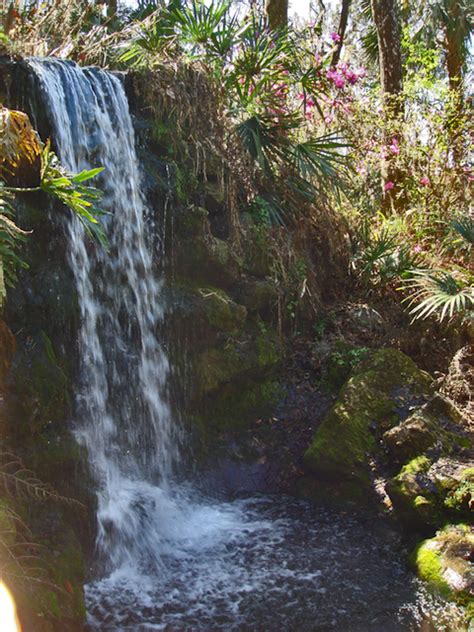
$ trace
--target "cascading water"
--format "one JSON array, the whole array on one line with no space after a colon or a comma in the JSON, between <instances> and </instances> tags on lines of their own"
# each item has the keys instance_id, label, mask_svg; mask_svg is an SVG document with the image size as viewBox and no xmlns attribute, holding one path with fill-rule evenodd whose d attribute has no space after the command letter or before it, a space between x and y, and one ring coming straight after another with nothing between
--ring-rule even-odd
<instances>
[{"instance_id":1,"label":"cascading water","mask_svg":"<svg viewBox=\"0 0 474 632\"><path fill-rule=\"evenodd\" d=\"M326 509L322 512L294 499L261 497L226 501L204 500L193 490L173 482L173 469L179 458L180 431L170 411L167 389L168 360L159 340L164 313L159 264L162 255L153 256L151 231L140 187L140 174L135 152L133 126L126 97L119 77L98 69L82 69L70 62L48 59L31 59L29 64L41 83L59 157L73 172L99 165L106 167L100 184L104 191L103 208L111 213L105 222L110 249L104 253L88 241L81 224L73 217L68 223L70 260L75 276L81 313L79 348L81 369L76 406L78 439L86 446L97 487L98 507L98 548L106 570L86 587L90 629L109 630L271 630L282 624L287 630L328 630L377 631L419 630L424 609L437 610L397 559L397 546L386 526L370 524L370 539L363 521Z\"/></svg>"},{"instance_id":2,"label":"cascading water","mask_svg":"<svg viewBox=\"0 0 474 632\"><path fill-rule=\"evenodd\" d=\"M168 361L158 341L158 329L163 316L160 276L154 267L144 203L140 190L140 177L134 145L134 132L122 84L117 77L97 69L82 70L73 63L36 59L29 62L43 85L60 158L73 173L90 168L92 163L104 167L102 208L112 214L106 223L110 252L90 248L82 223L75 218L68 223L71 267L74 271L81 314L80 344L81 382L77 400L77 437L86 445L98 488L98 542L100 551L115 569L127 562L135 565L145 551L149 530L140 526L148 512L147 503L157 503L157 493L164 493L177 455L176 425L172 424L166 396ZM150 542L146 554L150 561L157 552L155 542Z\"/></svg>"}]
</instances>

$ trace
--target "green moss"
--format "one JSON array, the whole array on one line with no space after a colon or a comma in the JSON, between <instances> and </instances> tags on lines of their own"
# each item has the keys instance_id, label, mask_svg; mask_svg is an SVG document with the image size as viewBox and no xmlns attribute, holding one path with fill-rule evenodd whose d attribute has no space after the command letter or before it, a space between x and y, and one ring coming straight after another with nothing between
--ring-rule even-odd
<instances>
[{"instance_id":1,"label":"green moss","mask_svg":"<svg viewBox=\"0 0 474 632\"><path fill-rule=\"evenodd\" d=\"M474 537L469 526L461 524L462 525L447 525L432 538L424 541L416 548L411 559L415 566L419 577L428 583L429 587L436 592L466 608L472 608L473 599L469 589L472 584L472 565L469 561L469 554L474 544Z\"/></svg>"},{"instance_id":2,"label":"green moss","mask_svg":"<svg viewBox=\"0 0 474 632\"><path fill-rule=\"evenodd\" d=\"M451 596L451 588L443 577L443 567L439 550L435 548L434 544L432 540L426 540L417 547L415 554L415 561L417 572L420 578L428 583L433 590L448 598Z\"/></svg>"},{"instance_id":3,"label":"green moss","mask_svg":"<svg viewBox=\"0 0 474 632\"><path fill-rule=\"evenodd\" d=\"M427 472L431 466L432 462L428 457L422 455L411 460L410 462L403 466L402 470L400 471L399 478L402 479L405 475L412 474L414 475Z\"/></svg>"},{"instance_id":4,"label":"green moss","mask_svg":"<svg viewBox=\"0 0 474 632\"><path fill-rule=\"evenodd\" d=\"M444 500L444 507L451 512L470 514L470 504L474 498L474 468L468 468L463 471L460 481L453 487L449 490Z\"/></svg>"}]
</instances>

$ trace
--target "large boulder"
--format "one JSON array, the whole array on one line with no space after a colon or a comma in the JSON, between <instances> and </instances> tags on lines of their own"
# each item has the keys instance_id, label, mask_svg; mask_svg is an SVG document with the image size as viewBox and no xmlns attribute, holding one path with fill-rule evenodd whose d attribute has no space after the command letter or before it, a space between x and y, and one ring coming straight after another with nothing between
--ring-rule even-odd
<instances>
[{"instance_id":1,"label":"large boulder","mask_svg":"<svg viewBox=\"0 0 474 632\"><path fill-rule=\"evenodd\" d=\"M371 475L371 458L380 451L379 438L383 433L400 423L410 407L423 401L430 389L431 379L429 375L419 369L411 359L396 349L386 348L374 352L358 366L341 390L337 401L315 433L311 444L304 455L305 466L310 472L334 479L358 480L363 485L369 484Z\"/></svg>"}]
</instances>

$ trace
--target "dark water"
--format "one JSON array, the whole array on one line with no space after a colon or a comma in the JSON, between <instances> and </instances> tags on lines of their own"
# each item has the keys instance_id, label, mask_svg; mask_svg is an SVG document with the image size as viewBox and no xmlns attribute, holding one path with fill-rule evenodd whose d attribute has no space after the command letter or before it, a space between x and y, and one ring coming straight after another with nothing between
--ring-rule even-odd
<instances>
[{"instance_id":1,"label":"dark water","mask_svg":"<svg viewBox=\"0 0 474 632\"><path fill-rule=\"evenodd\" d=\"M156 542L161 551L160 560L154 568L126 568L101 581L92 583L86 588L90 630L242 630L261 630L381 632L462 630L454 624L459 614L456 609L430 596L407 568L397 535L381 521L358 518L352 515L314 506L286 497L256 497L218 503L183 500L185 493L173 504L168 498L154 504L155 513L146 527L155 529Z\"/></svg>"}]
</instances>

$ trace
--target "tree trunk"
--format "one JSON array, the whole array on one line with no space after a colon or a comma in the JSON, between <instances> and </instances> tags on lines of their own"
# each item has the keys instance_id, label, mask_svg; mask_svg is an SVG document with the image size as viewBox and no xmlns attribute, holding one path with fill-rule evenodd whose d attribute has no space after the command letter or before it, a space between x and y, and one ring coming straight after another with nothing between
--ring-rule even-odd
<instances>
[{"instance_id":1,"label":"tree trunk","mask_svg":"<svg viewBox=\"0 0 474 632\"><path fill-rule=\"evenodd\" d=\"M462 18L458 0L452 0L449 2L448 19L444 29L446 60L447 71L450 91L452 95L452 100L450 110L448 113L447 122L448 131L454 164L458 166L463 162L463 154L462 141L460 137L460 130L463 117L463 101L462 78L464 66L463 43L456 27L460 22Z\"/></svg>"},{"instance_id":2,"label":"tree trunk","mask_svg":"<svg viewBox=\"0 0 474 632\"><path fill-rule=\"evenodd\" d=\"M397 98L401 93L403 86L403 76L401 52L400 27L397 4L396 0L372 0L372 11L377 33L381 82L384 95L389 97L395 107L400 111L400 100Z\"/></svg>"},{"instance_id":3,"label":"tree trunk","mask_svg":"<svg viewBox=\"0 0 474 632\"><path fill-rule=\"evenodd\" d=\"M114 17L117 13L117 0L108 0L107 5L107 16L109 19Z\"/></svg>"},{"instance_id":4,"label":"tree trunk","mask_svg":"<svg viewBox=\"0 0 474 632\"><path fill-rule=\"evenodd\" d=\"M386 146L395 138L400 141L398 128L403 114L402 92L403 86L403 69L402 65L400 27L397 0L371 0L372 12L377 32L379 57L380 77L383 94L387 134L385 141ZM389 160L382 160L383 211L390 212L395 208L403 205L402 190L402 174L393 164L393 158Z\"/></svg>"},{"instance_id":5,"label":"tree trunk","mask_svg":"<svg viewBox=\"0 0 474 632\"><path fill-rule=\"evenodd\" d=\"M340 38L332 57L331 65L336 66L339 62L343 45L348 22L351 0L342 0L342 5L341 10L338 30L337 32Z\"/></svg>"},{"instance_id":6,"label":"tree trunk","mask_svg":"<svg viewBox=\"0 0 474 632\"><path fill-rule=\"evenodd\" d=\"M265 12L267 16L269 28L272 30L276 30L286 28L288 24L288 0L265 0Z\"/></svg>"}]
</instances>

